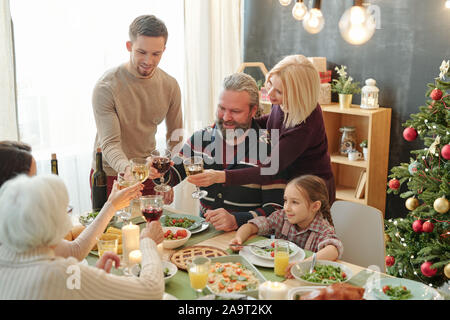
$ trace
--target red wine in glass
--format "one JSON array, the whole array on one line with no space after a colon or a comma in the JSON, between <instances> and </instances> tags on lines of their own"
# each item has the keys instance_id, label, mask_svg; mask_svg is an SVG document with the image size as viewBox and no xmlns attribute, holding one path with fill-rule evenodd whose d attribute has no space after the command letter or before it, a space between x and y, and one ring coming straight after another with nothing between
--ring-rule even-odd
<instances>
[{"instance_id":1,"label":"red wine in glass","mask_svg":"<svg viewBox=\"0 0 450 320\"><path fill-rule=\"evenodd\" d=\"M149 209L144 209L140 212L142 212L142 214L149 223L152 221L158 221L160 218L163 212L163 209L161 208L147 208Z\"/></svg>"},{"instance_id":2,"label":"red wine in glass","mask_svg":"<svg viewBox=\"0 0 450 320\"><path fill-rule=\"evenodd\" d=\"M167 172L169 170L170 166L170 159L166 157L155 157L154 159L153 157L152 164L154 168L156 168L159 173L163 174Z\"/></svg>"}]
</instances>

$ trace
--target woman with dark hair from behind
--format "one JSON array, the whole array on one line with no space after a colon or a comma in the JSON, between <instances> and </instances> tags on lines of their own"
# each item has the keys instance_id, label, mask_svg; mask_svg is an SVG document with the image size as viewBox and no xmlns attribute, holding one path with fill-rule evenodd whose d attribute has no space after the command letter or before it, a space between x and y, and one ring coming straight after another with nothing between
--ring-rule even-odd
<instances>
[{"instance_id":1,"label":"woman with dark hair from behind","mask_svg":"<svg viewBox=\"0 0 450 320\"><path fill-rule=\"evenodd\" d=\"M137 198L141 195L141 191L143 187L140 183L122 190L118 190L117 182L115 183L109 198L96 218L87 228L83 230L75 240L71 241L63 239L61 241L54 250L56 255L62 257L74 257L80 261L86 258L89 253L96 243L96 238L101 235L114 215L117 210L127 206L130 200ZM6 182L21 174L25 174L31 177L36 175L36 162L34 158L31 154L31 147L24 143L12 141L0 141L0 187Z\"/></svg>"},{"instance_id":2,"label":"woman with dark hair from behind","mask_svg":"<svg viewBox=\"0 0 450 320\"><path fill-rule=\"evenodd\" d=\"M24 173L32 176L36 174L36 162L31 153L31 147L28 145L20 142L12 141L0 141L0 188L3 183L19 174L23 174Z\"/></svg>"}]
</instances>

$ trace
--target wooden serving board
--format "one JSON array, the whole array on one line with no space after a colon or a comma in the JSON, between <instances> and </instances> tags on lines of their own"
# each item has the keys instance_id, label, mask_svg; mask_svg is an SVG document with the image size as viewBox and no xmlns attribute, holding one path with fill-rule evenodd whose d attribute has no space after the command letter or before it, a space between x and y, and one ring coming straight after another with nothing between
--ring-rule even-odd
<instances>
[{"instance_id":1,"label":"wooden serving board","mask_svg":"<svg viewBox=\"0 0 450 320\"><path fill-rule=\"evenodd\" d=\"M193 258L201 256L211 258L229 255L223 250L215 247L207 246L190 246L177 251L173 253L170 257L170 261L175 264L178 268L183 270L187 270L187 262Z\"/></svg>"}]
</instances>

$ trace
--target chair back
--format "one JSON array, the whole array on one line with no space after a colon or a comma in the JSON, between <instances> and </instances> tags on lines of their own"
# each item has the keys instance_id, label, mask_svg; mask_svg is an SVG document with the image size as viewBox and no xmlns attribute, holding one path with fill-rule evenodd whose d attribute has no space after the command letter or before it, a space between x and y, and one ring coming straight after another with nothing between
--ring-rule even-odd
<instances>
[{"instance_id":1,"label":"chair back","mask_svg":"<svg viewBox=\"0 0 450 320\"><path fill-rule=\"evenodd\" d=\"M341 260L367 268L372 265L378 266L381 272L385 273L385 254L384 231L384 221L381 211L373 207L348 201L335 201L331 208L331 214L337 236L343 242L344 250Z\"/></svg>"}]
</instances>

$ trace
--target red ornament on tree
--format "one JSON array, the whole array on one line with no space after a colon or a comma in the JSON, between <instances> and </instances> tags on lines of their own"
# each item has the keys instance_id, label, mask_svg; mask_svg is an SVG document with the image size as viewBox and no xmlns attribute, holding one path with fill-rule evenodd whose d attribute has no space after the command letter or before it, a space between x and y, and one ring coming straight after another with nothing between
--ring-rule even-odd
<instances>
[{"instance_id":1,"label":"red ornament on tree","mask_svg":"<svg viewBox=\"0 0 450 320\"><path fill-rule=\"evenodd\" d=\"M392 256L386 256L385 259L385 263L387 267L389 267L393 266L395 262L395 258Z\"/></svg>"},{"instance_id":2,"label":"red ornament on tree","mask_svg":"<svg viewBox=\"0 0 450 320\"><path fill-rule=\"evenodd\" d=\"M431 94L430 95L431 99L435 100L436 101L441 99L443 95L442 91L436 88L437 89L432 90Z\"/></svg>"},{"instance_id":3,"label":"red ornament on tree","mask_svg":"<svg viewBox=\"0 0 450 320\"><path fill-rule=\"evenodd\" d=\"M431 268L431 267L433 263L426 261L428 262L424 262L421 266L421 271L423 275L427 277L431 277L435 275L437 273L437 269Z\"/></svg>"},{"instance_id":4,"label":"red ornament on tree","mask_svg":"<svg viewBox=\"0 0 450 320\"><path fill-rule=\"evenodd\" d=\"M414 221L412 225L412 229L417 233L421 233L423 230L423 225L421 221L419 220L415 220L417 221Z\"/></svg>"},{"instance_id":5,"label":"red ornament on tree","mask_svg":"<svg viewBox=\"0 0 450 320\"><path fill-rule=\"evenodd\" d=\"M449 160L450 158L450 144L448 144L444 146L441 150L441 154L444 159Z\"/></svg>"},{"instance_id":6,"label":"red ornament on tree","mask_svg":"<svg viewBox=\"0 0 450 320\"><path fill-rule=\"evenodd\" d=\"M430 233L434 230L434 224L430 221L425 221L427 222L423 223L422 228L423 232Z\"/></svg>"},{"instance_id":7,"label":"red ornament on tree","mask_svg":"<svg viewBox=\"0 0 450 320\"><path fill-rule=\"evenodd\" d=\"M404 128L403 135L404 139L408 141L413 141L417 138L418 134L418 133L415 128L409 127L405 129Z\"/></svg>"},{"instance_id":8,"label":"red ornament on tree","mask_svg":"<svg viewBox=\"0 0 450 320\"><path fill-rule=\"evenodd\" d=\"M400 185L400 184L399 180L398 180L394 178L389 181L389 188L394 189L392 190L396 190L399 189Z\"/></svg>"}]
</instances>

